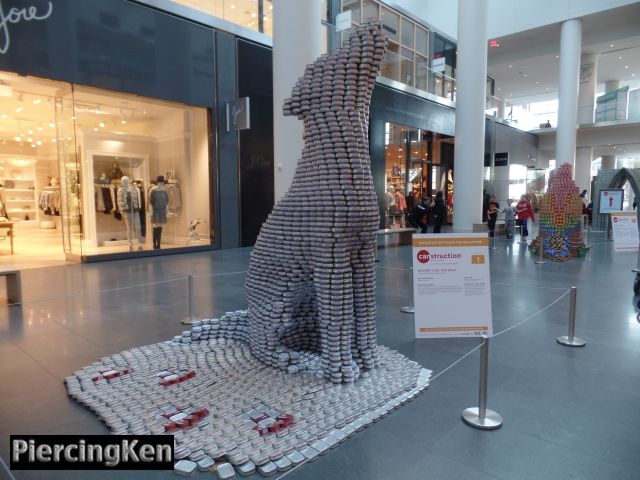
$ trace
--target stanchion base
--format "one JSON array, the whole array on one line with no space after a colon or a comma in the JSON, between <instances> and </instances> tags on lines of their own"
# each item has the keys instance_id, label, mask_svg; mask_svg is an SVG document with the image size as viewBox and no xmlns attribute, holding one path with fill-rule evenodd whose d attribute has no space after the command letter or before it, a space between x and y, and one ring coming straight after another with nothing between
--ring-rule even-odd
<instances>
[{"instance_id":1,"label":"stanchion base","mask_svg":"<svg viewBox=\"0 0 640 480\"><path fill-rule=\"evenodd\" d=\"M516 243L521 244L526 244L529 242L526 239L524 240L520 240Z\"/></svg>"},{"instance_id":2,"label":"stanchion base","mask_svg":"<svg viewBox=\"0 0 640 480\"><path fill-rule=\"evenodd\" d=\"M583 247L586 251L587 250L591 249L591 245L586 245Z\"/></svg>"},{"instance_id":3,"label":"stanchion base","mask_svg":"<svg viewBox=\"0 0 640 480\"><path fill-rule=\"evenodd\" d=\"M586 344L586 342L580 338L574 337L571 339L567 336L561 336L557 337L557 343L567 346L576 347L584 347Z\"/></svg>"},{"instance_id":4,"label":"stanchion base","mask_svg":"<svg viewBox=\"0 0 640 480\"><path fill-rule=\"evenodd\" d=\"M405 306L400 309L402 313L410 314L414 314L415 312L415 308L412 306Z\"/></svg>"},{"instance_id":5,"label":"stanchion base","mask_svg":"<svg viewBox=\"0 0 640 480\"><path fill-rule=\"evenodd\" d=\"M503 420L501 416L497 412L487 409L485 417L482 419L479 415L479 407L472 407L463 411L462 418L465 423L475 428L490 430L496 429L502 426Z\"/></svg>"},{"instance_id":6,"label":"stanchion base","mask_svg":"<svg viewBox=\"0 0 640 480\"><path fill-rule=\"evenodd\" d=\"M544 264L548 263L547 261L543 260L537 260L536 259L535 264Z\"/></svg>"},{"instance_id":7,"label":"stanchion base","mask_svg":"<svg viewBox=\"0 0 640 480\"><path fill-rule=\"evenodd\" d=\"M492 247L491 246L490 250L495 250L493 251L498 250L499 250L499 247L494 247L496 246Z\"/></svg>"},{"instance_id":8,"label":"stanchion base","mask_svg":"<svg viewBox=\"0 0 640 480\"><path fill-rule=\"evenodd\" d=\"M200 320L199 318L183 317L180 321L181 324L186 325L192 325L196 322Z\"/></svg>"}]
</instances>

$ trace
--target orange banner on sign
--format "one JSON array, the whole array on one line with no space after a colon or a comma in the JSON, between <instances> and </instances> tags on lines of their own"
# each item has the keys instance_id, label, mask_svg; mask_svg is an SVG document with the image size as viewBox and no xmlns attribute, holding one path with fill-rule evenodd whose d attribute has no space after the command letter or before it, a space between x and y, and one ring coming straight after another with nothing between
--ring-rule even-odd
<instances>
[{"instance_id":1,"label":"orange banner on sign","mask_svg":"<svg viewBox=\"0 0 640 480\"><path fill-rule=\"evenodd\" d=\"M455 237L449 238L413 238L413 247L473 247L488 246L489 242L489 238L488 237L476 238Z\"/></svg>"}]
</instances>

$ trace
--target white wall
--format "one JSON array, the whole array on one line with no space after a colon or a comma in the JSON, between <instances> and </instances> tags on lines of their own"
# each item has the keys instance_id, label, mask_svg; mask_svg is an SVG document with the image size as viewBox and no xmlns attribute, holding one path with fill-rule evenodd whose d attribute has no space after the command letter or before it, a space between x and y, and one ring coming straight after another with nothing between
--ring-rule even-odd
<instances>
[{"instance_id":1,"label":"white wall","mask_svg":"<svg viewBox=\"0 0 640 480\"><path fill-rule=\"evenodd\" d=\"M489 0L488 29L488 39L495 38L563 21L569 19L583 16L635 3L629 0ZM389 4L398 6L412 13L416 16L454 39L457 38L457 22L458 0L389 0Z\"/></svg>"}]
</instances>

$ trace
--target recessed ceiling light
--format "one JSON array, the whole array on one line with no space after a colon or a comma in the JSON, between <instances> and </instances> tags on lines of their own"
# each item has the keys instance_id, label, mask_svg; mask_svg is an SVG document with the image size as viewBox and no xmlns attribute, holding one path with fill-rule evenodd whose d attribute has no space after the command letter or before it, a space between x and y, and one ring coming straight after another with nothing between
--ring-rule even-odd
<instances>
[{"instance_id":1,"label":"recessed ceiling light","mask_svg":"<svg viewBox=\"0 0 640 480\"><path fill-rule=\"evenodd\" d=\"M32 138L28 138L27 140L29 143L33 142L33 139Z\"/></svg>"},{"instance_id":2,"label":"recessed ceiling light","mask_svg":"<svg viewBox=\"0 0 640 480\"><path fill-rule=\"evenodd\" d=\"M508 68L512 68L512 65L510 64L509 63Z\"/></svg>"},{"instance_id":3,"label":"recessed ceiling light","mask_svg":"<svg viewBox=\"0 0 640 480\"><path fill-rule=\"evenodd\" d=\"M28 130L28 132L27 132L30 136L31 134L32 136L33 132L32 130Z\"/></svg>"},{"instance_id":4,"label":"recessed ceiling light","mask_svg":"<svg viewBox=\"0 0 640 480\"><path fill-rule=\"evenodd\" d=\"M7 117L7 114L2 114L1 118L4 119L8 118Z\"/></svg>"},{"instance_id":5,"label":"recessed ceiling light","mask_svg":"<svg viewBox=\"0 0 640 480\"><path fill-rule=\"evenodd\" d=\"M40 125L37 129L38 131L42 131L43 129Z\"/></svg>"},{"instance_id":6,"label":"recessed ceiling light","mask_svg":"<svg viewBox=\"0 0 640 480\"><path fill-rule=\"evenodd\" d=\"M38 146L42 145L42 141L39 140L35 142Z\"/></svg>"},{"instance_id":7,"label":"recessed ceiling light","mask_svg":"<svg viewBox=\"0 0 640 480\"><path fill-rule=\"evenodd\" d=\"M55 124L53 123L49 123L49 127L51 128L55 128Z\"/></svg>"},{"instance_id":8,"label":"recessed ceiling light","mask_svg":"<svg viewBox=\"0 0 640 480\"><path fill-rule=\"evenodd\" d=\"M23 107L19 106L21 107L17 107L15 111L17 112L15 113L19 113L23 111Z\"/></svg>"},{"instance_id":9,"label":"recessed ceiling light","mask_svg":"<svg viewBox=\"0 0 640 480\"><path fill-rule=\"evenodd\" d=\"M99 131L97 130L99 129L94 127L93 130L95 132Z\"/></svg>"},{"instance_id":10,"label":"recessed ceiling light","mask_svg":"<svg viewBox=\"0 0 640 480\"><path fill-rule=\"evenodd\" d=\"M100 122L99 125L102 129L103 128L105 127L105 123L104 122Z\"/></svg>"},{"instance_id":11,"label":"recessed ceiling light","mask_svg":"<svg viewBox=\"0 0 640 480\"><path fill-rule=\"evenodd\" d=\"M620 61L623 57L622 56L618 56L618 58Z\"/></svg>"},{"instance_id":12,"label":"recessed ceiling light","mask_svg":"<svg viewBox=\"0 0 640 480\"><path fill-rule=\"evenodd\" d=\"M235 4L232 4L231 7L231 9L235 9L236 8Z\"/></svg>"},{"instance_id":13,"label":"recessed ceiling light","mask_svg":"<svg viewBox=\"0 0 640 480\"><path fill-rule=\"evenodd\" d=\"M38 98L34 100L33 99L33 104L36 105L40 104L41 102L42 104L42 99Z\"/></svg>"},{"instance_id":14,"label":"recessed ceiling light","mask_svg":"<svg viewBox=\"0 0 640 480\"><path fill-rule=\"evenodd\" d=\"M17 136L13 139L17 142L19 142L23 139L19 136Z\"/></svg>"},{"instance_id":15,"label":"recessed ceiling light","mask_svg":"<svg viewBox=\"0 0 640 480\"><path fill-rule=\"evenodd\" d=\"M539 81L536 81L535 84L538 85L539 83Z\"/></svg>"},{"instance_id":16,"label":"recessed ceiling light","mask_svg":"<svg viewBox=\"0 0 640 480\"><path fill-rule=\"evenodd\" d=\"M126 120L122 119L124 120L121 120L121 124L123 124L123 125L127 123Z\"/></svg>"},{"instance_id":17,"label":"recessed ceiling light","mask_svg":"<svg viewBox=\"0 0 640 480\"><path fill-rule=\"evenodd\" d=\"M57 141L55 138L53 139L52 140L53 143L57 143Z\"/></svg>"},{"instance_id":18,"label":"recessed ceiling light","mask_svg":"<svg viewBox=\"0 0 640 480\"><path fill-rule=\"evenodd\" d=\"M559 59L559 55L555 55L555 58L558 59Z\"/></svg>"},{"instance_id":19,"label":"recessed ceiling light","mask_svg":"<svg viewBox=\"0 0 640 480\"><path fill-rule=\"evenodd\" d=\"M612 47L616 46L613 44L608 45L611 47Z\"/></svg>"},{"instance_id":20,"label":"recessed ceiling light","mask_svg":"<svg viewBox=\"0 0 640 480\"><path fill-rule=\"evenodd\" d=\"M630 67L627 65L626 64L624 68L627 69Z\"/></svg>"}]
</instances>

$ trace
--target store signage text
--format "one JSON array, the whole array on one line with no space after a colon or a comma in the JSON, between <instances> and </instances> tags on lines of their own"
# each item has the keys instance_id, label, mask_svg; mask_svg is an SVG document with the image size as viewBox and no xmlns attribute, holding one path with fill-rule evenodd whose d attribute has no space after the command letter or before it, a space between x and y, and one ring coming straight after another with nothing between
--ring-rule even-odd
<instances>
[{"instance_id":1,"label":"store signage text","mask_svg":"<svg viewBox=\"0 0 640 480\"><path fill-rule=\"evenodd\" d=\"M8 12L5 12L2 4L2 0L0 0L0 53L4 54L9 50L10 44L10 37L9 24L17 24L23 21L42 21L48 19L51 15L53 11L53 4L48 1L48 9L45 13L39 12L37 7L32 5L30 6L19 8L14 7L10 8Z\"/></svg>"}]
</instances>

